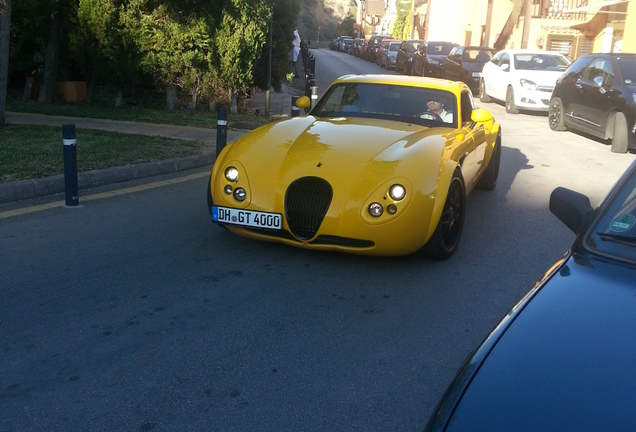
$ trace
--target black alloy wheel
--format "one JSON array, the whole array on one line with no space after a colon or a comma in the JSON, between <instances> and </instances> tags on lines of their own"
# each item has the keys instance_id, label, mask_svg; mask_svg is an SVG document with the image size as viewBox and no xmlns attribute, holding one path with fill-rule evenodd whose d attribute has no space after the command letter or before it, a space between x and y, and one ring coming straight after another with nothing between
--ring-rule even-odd
<instances>
[{"instance_id":1,"label":"black alloy wheel","mask_svg":"<svg viewBox=\"0 0 636 432\"><path fill-rule=\"evenodd\" d=\"M449 258L455 251L459 243L463 228L465 216L465 207L466 195L464 181L458 168L453 175L449 188L448 193L440 219L433 235L423 248L424 255L428 257L441 260Z\"/></svg>"},{"instance_id":2,"label":"black alloy wheel","mask_svg":"<svg viewBox=\"0 0 636 432\"><path fill-rule=\"evenodd\" d=\"M565 131L566 127L564 123L564 112L563 105L561 99L557 97L553 97L550 101L548 114L549 124L550 129L554 131Z\"/></svg>"}]
</instances>

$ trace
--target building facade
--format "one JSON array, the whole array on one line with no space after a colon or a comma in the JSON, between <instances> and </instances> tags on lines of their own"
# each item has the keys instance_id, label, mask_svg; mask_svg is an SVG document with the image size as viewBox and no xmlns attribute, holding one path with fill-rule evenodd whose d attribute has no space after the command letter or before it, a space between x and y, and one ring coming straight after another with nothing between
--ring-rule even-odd
<instances>
[{"instance_id":1,"label":"building facade","mask_svg":"<svg viewBox=\"0 0 636 432\"><path fill-rule=\"evenodd\" d=\"M412 38L427 40L442 40L468 45L478 45L498 48L526 48L558 51L573 60L585 54L597 52L625 52L636 53L636 0L414 0L411 4ZM386 32L387 24L394 18L397 5L405 3L394 0L359 0L360 21L364 36L368 38L375 33Z\"/></svg>"}]
</instances>

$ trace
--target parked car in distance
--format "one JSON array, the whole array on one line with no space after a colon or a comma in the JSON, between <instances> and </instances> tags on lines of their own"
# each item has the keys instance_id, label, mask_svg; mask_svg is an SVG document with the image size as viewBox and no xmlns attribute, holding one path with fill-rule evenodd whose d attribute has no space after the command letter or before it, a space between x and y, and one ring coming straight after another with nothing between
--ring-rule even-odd
<instances>
[{"instance_id":1,"label":"parked car in distance","mask_svg":"<svg viewBox=\"0 0 636 432\"><path fill-rule=\"evenodd\" d=\"M493 48L473 46L458 46L453 48L443 64L444 78L455 81L461 81L467 84L475 94L478 94L481 74L484 64L489 61L497 51Z\"/></svg>"},{"instance_id":2,"label":"parked car in distance","mask_svg":"<svg viewBox=\"0 0 636 432\"><path fill-rule=\"evenodd\" d=\"M381 65L381 61L383 53L383 51L387 48L388 48L390 42L395 42L396 40L392 38L384 38L380 44L376 51L376 63L377 65Z\"/></svg>"},{"instance_id":3,"label":"parked car in distance","mask_svg":"<svg viewBox=\"0 0 636 432\"><path fill-rule=\"evenodd\" d=\"M364 57L367 61L377 62L377 56L376 52L379 47L383 39L388 38L393 39L392 35L373 35L368 39L366 46L366 53Z\"/></svg>"},{"instance_id":4,"label":"parked car in distance","mask_svg":"<svg viewBox=\"0 0 636 432\"><path fill-rule=\"evenodd\" d=\"M486 103L494 99L505 101L505 108L508 113L517 114L519 109L548 112L550 98L557 79L561 76L570 65L570 61L560 53L540 50L513 49L499 51L491 60L484 65L480 82L479 95L482 102Z\"/></svg>"},{"instance_id":5,"label":"parked car in distance","mask_svg":"<svg viewBox=\"0 0 636 432\"><path fill-rule=\"evenodd\" d=\"M364 39L359 38L355 38L353 44L350 49L350 54L352 54L357 57L359 57L362 41Z\"/></svg>"},{"instance_id":6,"label":"parked car in distance","mask_svg":"<svg viewBox=\"0 0 636 432\"><path fill-rule=\"evenodd\" d=\"M425 41L412 56L412 67L413 75L417 75L440 78L444 78L443 65L446 58L453 48L459 44L449 42L437 41Z\"/></svg>"},{"instance_id":7,"label":"parked car in distance","mask_svg":"<svg viewBox=\"0 0 636 432\"><path fill-rule=\"evenodd\" d=\"M397 53L396 60L396 72L401 72L408 75L412 75L412 58L415 53L424 42L423 40L418 40L413 39L402 41Z\"/></svg>"},{"instance_id":8,"label":"parked car in distance","mask_svg":"<svg viewBox=\"0 0 636 432\"><path fill-rule=\"evenodd\" d=\"M599 206L593 211L588 197L564 188L557 188L552 193L549 206L552 213L577 235L571 248L499 323L476 351L466 359L431 416L425 432L461 432L612 431L632 431L636 423L636 286L636 166L634 161Z\"/></svg>"},{"instance_id":9,"label":"parked car in distance","mask_svg":"<svg viewBox=\"0 0 636 432\"><path fill-rule=\"evenodd\" d=\"M381 53L380 62L380 67L386 67L387 69L391 69L395 67L396 58L399 47L401 43L400 41L390 41L385 39L382 44L382 48L380 52Z\"/></svg>"},{"instance_id":10,"label":"parked car in distance","mask_svg":"<svg viewBox=\"0 0 636 432\"><path fill-rule=\"evenodd\" d=\"M612 152L623 153L636 148L636 54L589 54L576 60L557 81L549 105L549 125L552 130L561 131L568 129L581 131L603 139L610 139Z\"/></svg>"}]
</instances>

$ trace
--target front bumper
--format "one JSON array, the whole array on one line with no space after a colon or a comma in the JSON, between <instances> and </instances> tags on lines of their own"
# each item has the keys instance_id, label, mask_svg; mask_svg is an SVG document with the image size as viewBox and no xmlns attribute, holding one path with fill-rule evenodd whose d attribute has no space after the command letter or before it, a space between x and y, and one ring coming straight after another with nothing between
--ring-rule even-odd
<instances>
[{"instance_id":1,"label":"front bumper","mask_svg":"<svg viewBox=\"0 0 636 432\"><path fill-rule=\"evenodd\" d=\"M539 111L548 112L550 99L552 94L553 88L551 87L540 87L537 89L530 89L522 87L515 90L515 103L518 108L526 110Z\"/></svg>"}]
</instances>

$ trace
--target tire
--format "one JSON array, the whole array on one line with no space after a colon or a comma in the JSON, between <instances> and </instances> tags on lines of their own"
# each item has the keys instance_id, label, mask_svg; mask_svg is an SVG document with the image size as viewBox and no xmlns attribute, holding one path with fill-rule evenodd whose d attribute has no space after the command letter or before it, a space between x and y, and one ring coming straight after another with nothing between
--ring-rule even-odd
<instances>
[{"instance_id":1,"label":"tire","mask_svg":"<svg viewBox=\"0 0 636 432\"><path fill-rule=\"evenodd\" d=\"M554 131L564 131L567 129L564 123L564 114L563 105L561 99L557 97L554 97L550 100L548 117L550 129Z\"/></svg>"},{"instance_id":2,"label":"tire","mask_svg":"<svg viewBox=\"0 0 636 432\"><path fill-rule=\"evenodd\" d=\"M506 99L505 104L506 112L512 114L518 114L519 112L516 105L514 101L514 92L512 88L513 87L508 87L506 94Z\"/></svg>"},{"instance_id":3,"label":"tire","mask_svg":"<svg viewBox=\"0 0 636 432\"><path fill-rule=\"evenodd\" d=\"M480 102L487 103L491 102L491 98L487 95L486 91L485 82L483 79L480 80L479 93Z\"/></svg>"},{"instance_id":4,"label":"tire","mask_svg":"<svg viewBox=\"0 0 636 432\"><path fill-rule=\"evenodd\" d=\"M611 151L615 153L627 153L628 149L628 128L626 119L624 113L619 112L614 115L612 139Z\"/></svg>"},{"instance_id":5,"label":"tire","mask_svg":"<svg viewBox=\"0 0 636 432\"><path fill-rule=\"evenodd\" d=\"M495 145L491 158L485 171L479 181L477 185L479 189L487 190L491 190L495 189L497 182L500 167L501 151L501 127L496 138Z\"/></svg>"},{"instance_id":6,"label":"tire","mask_svg":"<svg viewBox=\"0 0 636 432\"><path fill-rule=\"evenodd\" d=\"M459 243L464 224L466 197L464 181L459 170L456 170L451 180L448 193L440 219L433 235L422 249L423 254L427 257L440 260L449 258L455 251Z\"/></svg>"}]
</instances>

